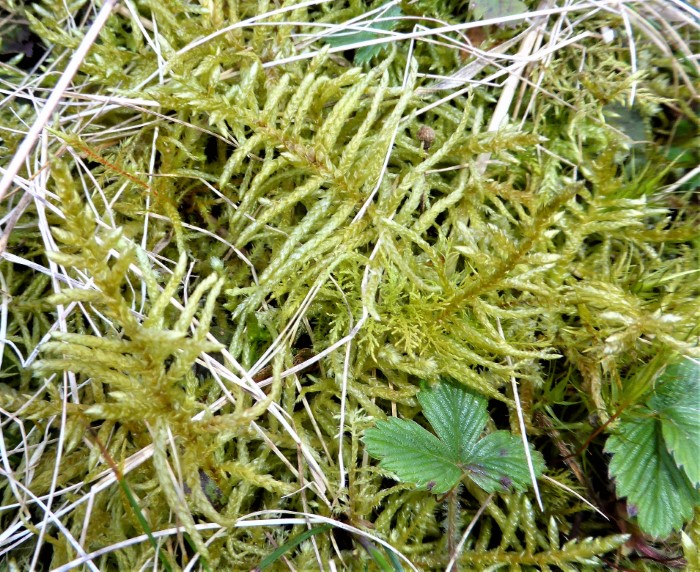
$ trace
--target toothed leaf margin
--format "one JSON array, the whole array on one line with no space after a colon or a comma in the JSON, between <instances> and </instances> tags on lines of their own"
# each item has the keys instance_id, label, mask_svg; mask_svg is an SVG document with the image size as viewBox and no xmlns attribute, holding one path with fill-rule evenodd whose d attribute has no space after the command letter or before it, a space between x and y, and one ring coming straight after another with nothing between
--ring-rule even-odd
<instances>
[{"instance_id":1,"label":"toothed leaf margin","mask_svg":"<svg viewBox=\"0 0 700 572\"><path fill-rule=\"evenodd\" d=\"M452 489L465 474L487 492L504 492L527 489L530 479L524 450L519 438L505 431L498 431L479 439L488 419L486 400L463 387L452 383L442 382L436 386L419 392L418 397L425 416L438 436L432 434L415 422L394 418L379 422L365 433L364 442L370 455L380 460L380 466L394 473L399 480L412 483L436 493L443 493ZM541 454L531 449L535 473L538 477L545 468Z\"/></svg>"}]
</instances>

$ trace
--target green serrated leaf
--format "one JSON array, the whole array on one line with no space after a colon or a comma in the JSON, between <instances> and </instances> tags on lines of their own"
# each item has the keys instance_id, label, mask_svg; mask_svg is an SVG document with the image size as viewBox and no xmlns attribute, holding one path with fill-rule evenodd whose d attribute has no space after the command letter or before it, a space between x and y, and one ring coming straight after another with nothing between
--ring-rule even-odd
<instances>
[{"instance_id":1,"label":"green serrated leaf","mask_svg":"<svg viewBox=\"0 0 700 572\"><path fill-rule=\"evenodd\" d=\"M647 137L645 119L638 109L628 107L618 103L610 103L603 108L603 112L607 124L612 126L628 138L633 143L642 143L646 141Z\"/></svg>"},{"instance_id":2,"label":"green serrated leaf","mask_svg":"<svg viewBox=\"0 0 700 572\"><path fill-rule=\"evenodd\" d=\"M378 38L379 34L371 32L372 29L389 31L395 29L398 24L399 20L384 20L391 18L397 18L403 15L399 6L393 6L378 17L383 21L376 21L367 26L368 31L340 32L331 35L325 38L326 42L333 47L351 46L363 42ZM386 48L386 45L378 44L377 45L367 46L357 49L354 59L354 63L360 65L368 62Z\"/></svg>"},{"instance_id":3,"label":"green serrated leaf","mask_svg":"<svg viewBox=\"0 0 700 572\"><path fill-rule=\"evenodd\" d=\"M688 358L684 358L679 362L669 365L664 371L657 381L657 390L649 401L649 406L654 409L661 410L679 403L687 404L691 403L695 406L700 407L700 364Z\"/></svg>"},{"instance_id":4,"label":"green serrated leaf","mask_svg":"<svg viewBox=\"0 0 700 572\"><path fill-rule=\"evenodd\" d=\"M683 469L693 485L697 487L700 485L700 365L689 359L684 359L680 362L669 366L659 378L657 392L649 401L649 406L658 413L661 422L662 434L666 446L678 465Z\"/></svg>"},{"instance_id":5,"label":"green serrated leaf","mask_svg":"<svg viewBox=\"0 0 700 572\"><path fill-rule=\"evenodd\" d=\"M366 46L358 49L355 54L353 61L356 65L362 65L369 62L373 58L378 55L384 50L386 49L386 45L376 44L378 45Z\"/></svg>"},{"instance_id":6,"label":"green serrated leaf","mask_svg":"<svg viewBox=\"0 0 700 572\"><path fill-rule=\"evenodd\" d=\"M700 408L688 406L677 406L661 412L661 421L662 433L665 444L678 466L682 468L688 478L695 487L700 486Z\"/></svg>"},{"instance_id":7,"label":"green serrated leaf","mask_svg":"<svg viewBox=\"0 0 700 572\"><path fill-rule=\"evenodd\" d=\"M423 409L423 413L440 439L444 442L451 451L455 451L459 459L466 459L466 455L475 445L488 420L487 405L486 401L466 389L450 383L441 382L437 386L421 391L418 395L418 400Z\"/></svg>"},{"instance_id":8,"label":"green serrated leaf","mask_svg":"<svg viewBox=\"0 0 700 572\"><path fill-rule=\"evenodd\" d=\"M522 13L527 11L527 7L521 0L471 0L470 5L470 9L476 19L488 19L504 17Z\"/></svg>"},{"instance_id":9,"label":"green serrated leaf","mask_svg":"<svg viewBox=\"0 0 700 572\"><path fill-rule=\"evenodd\" d=\"M378 422L376 427L367 431L364 440L370 454L380 459L380 465L394 472L400 480L415 483L437 493L448 492L466 474L487 492L522 490L526 488L530 480L524 449L519 439L505 431L499 431L478 440L488 418L485 399L456 384L442 382L435 387L419 392L418 399L425 415L439 437L434 436L415 422L396 419ZM540 453L531 450L536 476L543 471L544 463Z\"/></svg>"},{"instance_id":10,"label":"green serrated leaf","mask_svg":"<svg viewBox=\"0 0 700 572\"><path fill-rule=\"evenodd\" d=\"M609 436L605 450L613 455L609 468L610 474L615 480L618 497L626 497L636 510L640 527L643 531L656 537L666 537L674 530L678 530L693 514L693 508L700 500L700 496L682 470L678 468L673 458L667 450L662 435L661 424L650 412L648 417L631 417L623 418L616 433Z\"/></svg>"},{"instance_id":11,"label":"green serrated leaf","mask_svg":"<svg viewBox=\"0 0 700 572\"><path fill-rule=\"evenodd\" d=\"M386 421L378 421L375 428L367 430L364 437L364 442L369 453L373 456L381 459L380 465L396 474L402 481L415 483L420 487L426 487L433 492L442 493L449 491L460 479L462 472L459 467L457 456L440 440L415 422L393 418Z\"/></svg>"},{"instance_id":12,"label":"green serrated leaf","mask_svg":"<svg viewBox=\"0 0 700 572\"><path fill-rule=\"evenodd\" d=\"M524 449L521 439L505 431L498 431L488 435L479 441L465 460L466 467L469 475L478 485L489 493L516 490L521 491L526 489L531 481ZM544 462L541 454L531 448L531 454L535 473L538 477L544 469Z\"/></svg>"}]
</instances>

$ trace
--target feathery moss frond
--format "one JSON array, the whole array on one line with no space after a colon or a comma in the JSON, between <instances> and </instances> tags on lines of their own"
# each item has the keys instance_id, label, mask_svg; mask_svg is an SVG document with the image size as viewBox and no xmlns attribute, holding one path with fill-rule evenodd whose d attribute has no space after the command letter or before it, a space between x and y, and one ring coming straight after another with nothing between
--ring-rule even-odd
<instances>
[{"instance_id":1,"label":"feathery moss frond","mask_svg":"<svg viewBox=\"0 0 700 572\"><path fill-rule=\"evenodd\" d=\"M596 569L609 558L622 566L637 566L620 527L635 531L635 547L652 543L620 520L574 516L590 508L563 488L544 495L544 512L534 511L526 494L488 498L481 490L454 493L445 519L442 500L403 485L387 486L383 471L365 454L361 435L377 420L392 416L418 420L418 387L446 376L488 398L493 430L521 431L519 420L559 481L601 509L612 505L602 433L621 416L638 413L659 372L679 354L698 357L698 118L697 23L684 3L621 1L604 9L523 1L534 16L484 28L466 2L403 2L390 34L370 35L377 55L367 62L357 45L329 46L325 38L400 4L345 1L268 4L248 0L198 3L168 1L118 3L61 99L34 152L26 155L4 201L0 242L0 423L3 441L0 483L0 561L22 568L36 567L150 568L157 556L131 506L115 483L108 455L120 470L164 552L182 568L192 564L192 550L178 534L185 533L212 569L251 569L294 537L306 540L284 555L297 570L327 566L361 570L371 560L351 533L305 535L305 521L250 523L257 511L288 510L350 524L391 545L422 569L444 569L452 556L463 568ZM93 3L7 3L9 33L3 44L0 164L9 164L92 22ZM693 521L672 550L699 544ZM453 540L480 513L459 556ZM45 55L37 64L24 41Z\"/></svg>"}]
</instances>

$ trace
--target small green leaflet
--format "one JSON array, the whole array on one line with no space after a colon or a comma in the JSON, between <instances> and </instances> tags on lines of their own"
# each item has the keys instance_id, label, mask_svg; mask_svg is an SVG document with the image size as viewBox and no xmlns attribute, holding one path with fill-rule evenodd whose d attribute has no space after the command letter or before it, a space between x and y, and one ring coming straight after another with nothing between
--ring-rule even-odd
<instances>
[{"instance_id":1,"label":"small green leaflet","mask_svg":"<svg viewBox=\"0 0 700 572\"><path fill-rule=\"evenodd\" d=\"M487 403L485 399L458 385L443 381L436 386L419 392L418 398L426 418L435 431L434 435L413 421L394 418L379 422L365 433L364 442L370 455L380 460L380 466L394 473L401 481L413 483L434 493L444 493L450 490L465 476L471 478L476 484L489 493L526 489L530 481L525 452L519 438L506 431L497 431L479 439L488 420ZM542 454L530 449L536 475L540 475L544 469Z\"/></svg>"},{"instance_id":2,"label":"small green leaflet","mask_svg":"<svg viewBox=\"0 0 700 572\"><path fill-rule=\"evenodd\" d=\"M619 497L626 497L636 508L640 528L647 533L660 538L668 536L672 531L680 528L693 514L693 507L700 498L683 472L679 470L671 456L666 449L661 438L661 429L657 420L650 416L648 419L624 419L620 425L618 433L610 436L606 444L605 450L613 455L609 468L611 474L615 479L617 493Z\"/></svg>"},{"instance_id":3,"label":"small green leaflet","mask_svg":"<svg viewBox=\"0 0 700 572\"><path fill-rule=\"evenodd\" d=\"M378 38L380 35L370 31L371 29L390 31L395 29L400 20L384 20L389 18L398 18L403 15L399 6L393 6L377 18L383 20L372 23L368 26L366 31L338 32L325 38L326 42L333 47L347 46L350 50L354 44L371 40ZM361 65L368 62L386 48L386 44L376 44L357 49L354 58L354 64ZM363 21L354 25L363 25Z\"/></svg>"},{"instance_id":4,"label":"small green leaflet","mask_svg":"<svg viewBox=\"0 0 700 572\"><path fill-rule=\"evenodd\" d=\"M645 532L656 537L662 538L679 529L693 516L694 507L700 505L700 494L697 489L700 478L700 366L687 358L678 363L669 366L657 382L657 391L648 401L643 411L623 416L616 432L608 438L605 450L613 455L609 468L610 474L615 480L618 497L625 497L636 507L639 527Z\"/></svg>"},{"instance_id":5,"label":"small green leaflet","mask_svg":"<svg viewBox=\"0 0 700 572\"><path fill-rule=\"evenodd\" d=\"M470 9L477 20L481 20L499 18L527 12L528 8L521 0L471 0L470 5Z\"/></svg>"},{"instance_id":6,"label":"small green leaflet","mask_svg":"<svg viewBox=\"0 0 700 572\"><path fill-rule=\"evenodd\" d=\"M604 106L603 113L606 123L619 131L634 144L642 144L648 140L647 130L644 116L640 112L637 108L631 108L618 103L611 103Z\"/></svg>"},{"instance_id":7,"label":"small green leaflet","mask_svg":"<svg viewBox=\"0 0 700 572\"><path fill-rule=\"evenodd\" d=\"M650 407L658 413L661 420L662 435L667 448L674 458L678 466L682 468L691 482L696 487L700 486L700 364L689 359L684 360L667 368L658 381L659 389L649 402Z\"/></svg>"}]
</instances>

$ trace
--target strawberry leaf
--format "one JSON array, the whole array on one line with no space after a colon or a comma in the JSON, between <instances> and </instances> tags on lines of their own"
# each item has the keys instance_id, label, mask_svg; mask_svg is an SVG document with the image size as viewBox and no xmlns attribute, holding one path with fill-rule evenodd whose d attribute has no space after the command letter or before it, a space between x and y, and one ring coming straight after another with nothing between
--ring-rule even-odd
<instances>
[{"instance_id":1,"label":"strawberry leaf","mask_svg":"<svg viewBox=\"0 0 700 572\"><path fill-rule=\"evenodd\" d=\"M682 468L689 479L696 487L700 486L700 407L678 405L661 412L661 424L663 438L667 448L672 455L678 466Z\"/></svg>"},{"instance_id":2,"label":"strawberry leaf","mask_svg":"<svg viewBox=\"0 0 700 572\"><path fill-rule=\"evenodd\" d=\"M487 492L501 492L513 490L521 491L526 489L531 481L524 449L520 438L505 431L498 431L486 436L477 443L465 461L467 471L472 480ZM536 476L541 474L544 468L544 462L541 454L531 449L531 455Z\"/></svg>"},{"instance_id":3,"label":"strawberry leaf","mask_svg":"<svg viewBox=\"0 0 700 572\"><path fill-rule=\"evenodd\" d=\"M381 466L395 473L399 480L415 483L437 493L448 492L466 475L487 492L524 490L530 481L525 452L520 439L505 431L498 431L479 439L488 419L486 400L463 387L442 381L435 387L421 391L418 396L424 414L437 434L437 437L413 421L402 420L394 418L377 422L376 426L366 431L364 441L369 453L380 460ZM539 452L531 451L536 476L544 470L544 462Z\"/></svg>"},{"instance_id":4,"label":"strawberry leaf","mask_svg":"<svg viewBox=\"0 0 700 572\"><path fill-rule=\"evenodd\" d=\"M471 0L470 5L470 9L477 20L499 18L522 13L527 11L527 7L521 0Z\"/></svg>"},{"instance_id":5,"label":"strawberry leaf","mask_svg":"<svg viewBox=\"0 0 700 572\"><path fill-rule=\"evenodd\" d=\"M700 365L687 358L668 367L658 380L658 390L649 402L650 407L659 413L663 438L667 448L675 460L678 466L682 468L695 487L700 486Z\"/></svg>"},{"instance_id":6,"label":"strawberry leaf","mask_svg":"<svg viewBox=\"0 0 700 572\"><path fill-rule=\"evenodd\" d=\"M423 390L418 395L418 400L423 409L423 413L438 436L460 459L464 459L466 455L475 445L488 420L487 405L486 401L466 389L450 383L441 383L434 387Z\"/></svg>"},{"instance_id":7,"label":"strawberry leaf","mask_svg":"<svg viewBox=\"0 0 700 572\"><path fill-rule=\"evenodd\" d=\"M396 474L402 481L415 483L418 487L424 487L436 493L445 493L456 485L462 474L456 455L440 440L415 422L393 418L386 421L378 421L375 427L366 431L364 441L369 453L373 456L381 459L380 466Z\"/></svg>"},{"instance_id":8,"label":"strawberry leaf","mask_svg":"<svg viewBox=\"0 0 700 572\"><path fill-rule=\"evenodd\" d=\"M381 30L390 31L395 29L399 22L399 19L390 19L400 17L402 13L399 6L392 6L377 18L377 20L370 23L367 27L367 31L355 31L345 32L341 31L326 37L325 41L333 47L348 46L348 49L352 49L353 45L378 38L379 34L373 32L370 30ZM375 44L375 45L360 47L356 52L354 58L354 64L361 65L368 62L383 51L388 44ZM360 26L364 23L357 23L356 26Z\"/></svg>"},{"instance_id":9,"label":"strawberry leaf","mask_svg":"<svg viewBox=\"0 0 700 572\"><path fill-rule=\"evenodd\" d=\"M610 474L615 480L618 497L626 497L636 510L640 527L643 531L656 537L666 537L674 530L678 530L693 514L693 508L700 500L700 496L683 471L679 469L666 447L662 434L661 422L655 417L653 411L647 409L645 417L629 416L622 419L616 432L608 438L605 450L613 455L609 468Z\"/></svg>"}]
</instances>

